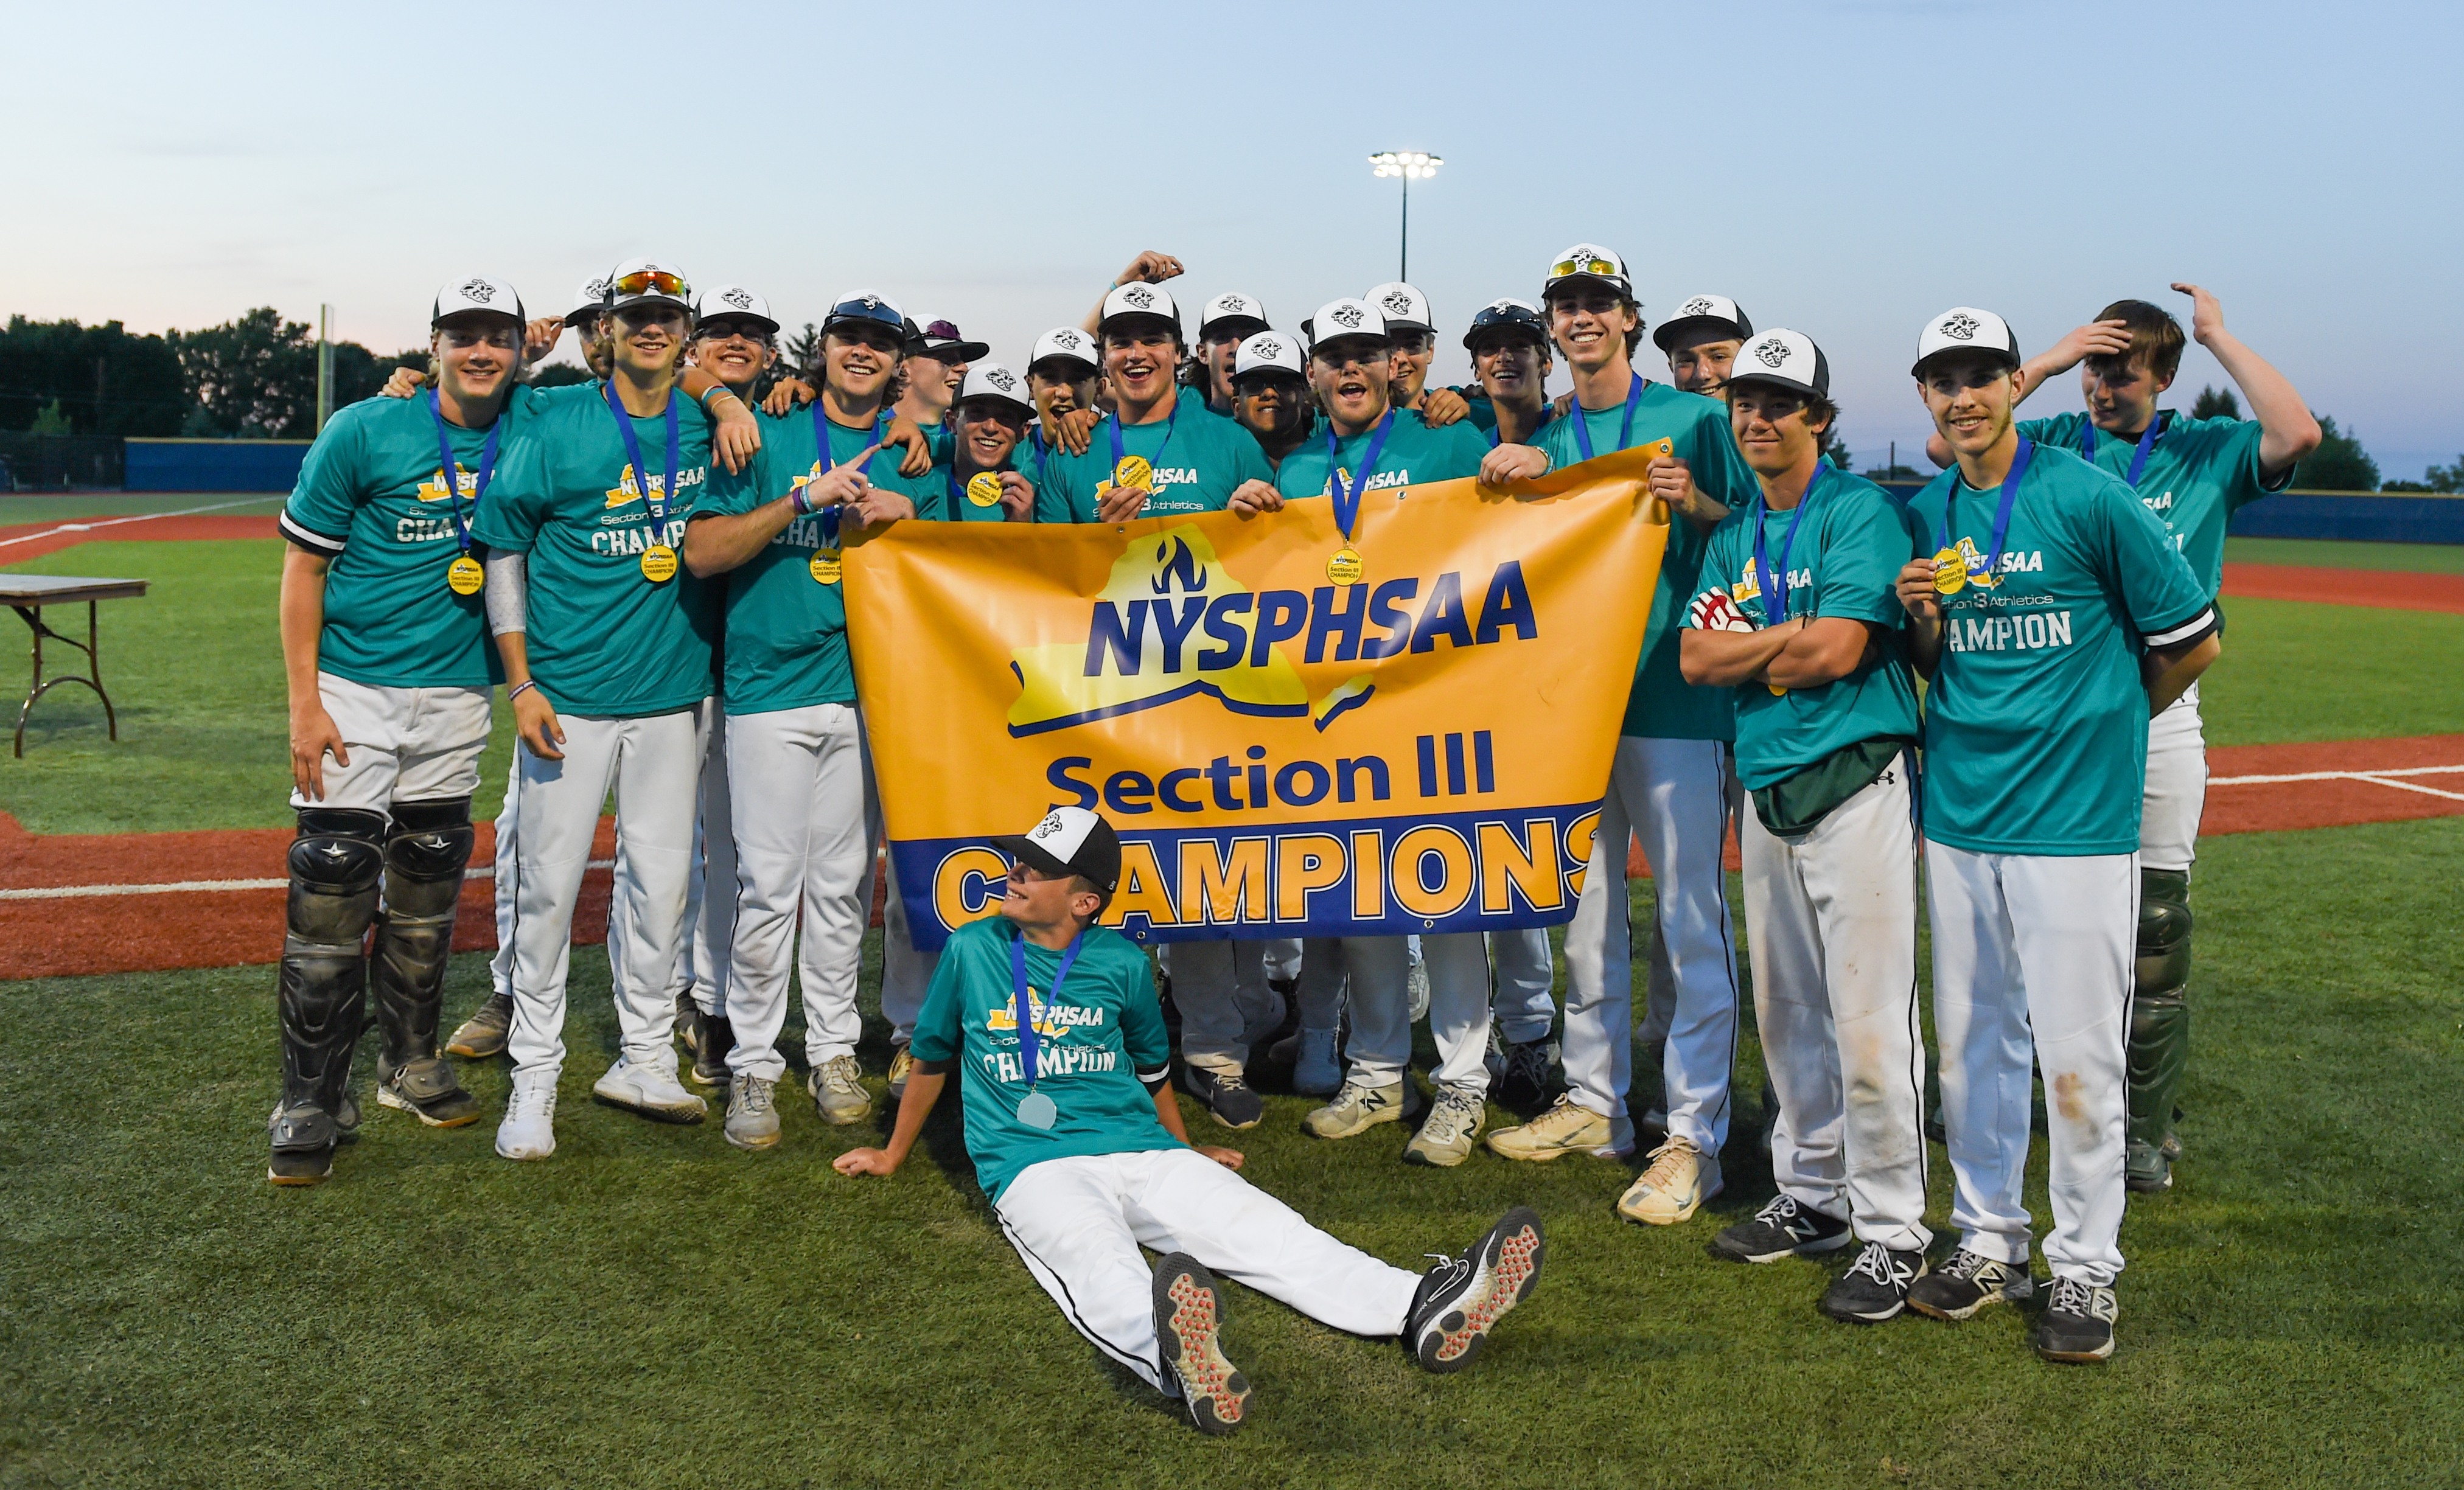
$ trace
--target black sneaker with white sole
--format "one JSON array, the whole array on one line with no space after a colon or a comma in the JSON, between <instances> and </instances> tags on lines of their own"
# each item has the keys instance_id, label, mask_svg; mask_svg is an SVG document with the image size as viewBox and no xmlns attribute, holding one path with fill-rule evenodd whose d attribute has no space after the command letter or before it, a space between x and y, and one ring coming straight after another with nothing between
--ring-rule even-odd
<instances>
[{"instance_id":1,"label":"black sneaker with white sole","mask_svg":"<svg viewBox=\"0 0 2464 1490\"><path fill-rule=\"evenodd\" d=\"M1964 1321L1991 1304L2031 1297L2035 1286L2024 1263L2015 1264L1992 1260L1962 1247L1944 1268L1933 1271L1911 1285L1907 1304L1916 1312L1946 1321Z\"/></svg>"},{"instance_id":2,"label":"black sneaker with white sole","mask_svg":"<svg viewBox=\"0 0 2464 1490\"><path fill-rule=\"evenodd\" d=\"M1820 1311L1829 1318L1848 1323L1878 1324L1897 1317L1906 1306L1910 1286L1928 1270L1925 1251L1915 1248L1896 1251L1880 1242L1868 1242L1849 1270L1827 1289L1819 1303Z\"/></svg>"},{"instance_id":3,"label":"black sneaker with white sole","mask_svg":"<svg viewBox=\"0 0 2464 1490\"><path fill-rule=\"evenodd\" d=\"M1155 1333L1162 1363L1179 1384L1183 1402L1199 1431L1214 1435L1229 1435L1243 1424L1250 1390L1244 1376L1222 1354L1220 1342L1223 1314L1221 1289L1209 1271L1189 1255L1175 1253L1159 1260L1154 1277L1152 1293Z\"/></svg>"},{"instance_id":4,"label":"black sneaker with white sole","mask_svg":"<svg viewBox=\"0 0 2464 1490\"><path fill-rule=\"evenodd\" d=\"M1442 1374L1463 1369L1478 1354L1490 1328L1535 1287L1544 1258L1545 1242L1540 1219L1534 1211L1520 1206L1507 1213L1477 1243L1458 1257L1441 1257L1424 1277L1407 1313L1403 1341L1424 1369Z\"/></svg>"},{"instance_id":5,"label":"black sneaker with white sole","mask_svg":"<svg viewBox=\"0 0 2464 1490\"><path fill-rule=\"evenodd\" d=\"M1796 1256L1811 1256L1839 1250L1852 1240L1850 1224L1801 1204L1783 1193L1765 1205L1750 1220L1723 1229L1709 1245L1716 1256L1756 1265Z\"/></svg>"},{"instance_id":6,"label":"black sneaker with white sole","mask_svg":"<svg viewBox=\"0 0 2464 1490\"><path fill-rule=\"evenodd\" d=\"M1184 1066L1184 1087L1201 1102L1213 1119L1223 1127L1238 1130L1253 1128L1262 1120L1265 1111L1263 1100L1247 1086L1242 1074L1224 1075L1194 1066Z\"/></svg>"},{"instance_id":7,"label":"black sneaker with white sole","mask_svg":"<svg viewBox=\"0 0 2464 1490\"><path fill-rule=\"evenodd\" d=\"M2118 1304L2112 1287L2090 1285L2072 1279L2057 1277L2050 1301L2036 1323L2034 1345L2038 1356L2050 1362L2079 1364L2098 1362L2110 1358L2115 1347L2113 1325L2118 1316Z\"/></svg>"}]
</instances>

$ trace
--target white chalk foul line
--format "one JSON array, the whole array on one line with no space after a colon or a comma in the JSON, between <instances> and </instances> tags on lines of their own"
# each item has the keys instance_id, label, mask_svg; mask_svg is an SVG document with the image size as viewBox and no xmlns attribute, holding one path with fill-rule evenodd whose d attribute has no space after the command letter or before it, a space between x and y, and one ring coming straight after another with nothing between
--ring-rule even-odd
<instances>
[{"instance_id":1,"label":"white chalk foul line","mask_svg":"<svg viewBox=\"0 0 2464 1490\"><path fill-rule=\"evenodd\" d=\"M2331 771L2278 775L2263 775L2212 778L2208 785L2215 787L2295 783L2332 780L2352 780L2464 802L2464 793L2446 791L2402 778L2464 773L2464 764L2359 771Z\"/></svg>"},{"instance_id":2,"label":"white chalk foul line","mask_svg":"<svg viewBox=\"0 0 2464 1490\"><path fill-rule=\"evenodd\" d=\"M259 878L121 885L106 885L0 889L0 901L206 892L250 891L285 888L289 881L277 878ZM465 879L487 880L495 878L492 865L467 870ZM588 869L613 869L614 860L589 861Z\"/></svg>"},{"instance_id":3,"label":"white chalk foul line","mask_svg":"<svg viewBox=\"0 0 2464 1490\"><path fill-rule=\"evenodd\" d=\"M165 513L136 515L80 523L67 523L40 532L0 539L0 548L65 534L80 534L129 523L223 511L235 507L260 505L266 502L282 500L277 496L259 496L238 501L222 503Z\"/></svg>"}]
</instances>

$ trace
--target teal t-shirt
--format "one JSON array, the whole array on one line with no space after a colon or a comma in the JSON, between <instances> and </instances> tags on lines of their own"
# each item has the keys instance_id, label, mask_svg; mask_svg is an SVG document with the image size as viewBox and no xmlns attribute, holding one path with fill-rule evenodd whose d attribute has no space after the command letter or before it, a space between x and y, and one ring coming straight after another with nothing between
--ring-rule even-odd
<instances>
[{"instance_id":1,"label":"teal t-shirt","mask_svg":"<svg viewBox=\"0 0 2464 1490\"><path fill-rule=\"evenodd\" d=\"M630 717L690 708L711 694L719 586L695 580L680 561L686 520L707 493L712 426L701 408L675 389L679 435L676 491L654 528L643 489L659 495L666 479L665 416L630 419L649 478L636 482L613 409L605 395L554 401L506 442L495 485L482 506L476 533L492 548L527 554L526 643L532 674L556 709L576 714ZM640 563L655 540L679 551L674 577L654 584Z\"/></svg>"},{"instance_id":2,"label":"teal t-shirt","mask_svg":"<svg viewBox=\"0 0 2464 1490\"><path fill-rule=\"evenodd\" d=\"M1688 603L1700 588L1697 581L1708 536L1682 515L1674 514L1621 733L1628 737L1733 739L1733 712L1727 690L1686 685L1680 669L1678 634ZM1536 433L1532 443L1551 456L1553 470L1574 465L1584 458L1574 428L1579 417L1597 455L1667 438L1704 493L1733 510L1749 502L1759 488L1735 448L1725 404L1657 383L1646 383L1635 411L1630 436L1620 443L1626 404L1621 400L1601 410L1578 409L1577 415L1551 421Z\"/></svg>"},{"instance_id":3,"label":"teal t-shirt","mask_svg":"<svg viewBox=\"0 0 2464 1490\"><path fill-rule=\"evenodd\" d=\"M2124 483L2068 451L2038 444L2015 495L1998 575L1979 583L1991 550L1999 493L1970 490L1954 465L1909 500L1925 553L1954 545L1969 556L1969 581L1943 598L1944 650L1925 700L1923 812L1925 836L1972 852L2054 856L2122 854L2138 850L2149 702L2139 670L2145 646L2177 645L2212 624L2211 602L2162 524Z\"/></svg>"},{"instance_id":4,"label":"teal t-shirt","mask_svg":"<svg viewBox=\"0 0 2464 1490\"><path fill-rule=\"evenodd\" d=\"M1112 441L1117 428L1124 455L1143 457L1152 466L1151 496L1141 515L1158 516L1222 511L1232 493L1247 480L1272 481L1275 473L1252 434L1234 421L1208 411L1197 393L1177 390L1172 414L1163 420L1123 427L1110 414L1092 429L1088 450L1079 456L1047 448L1044 459L1048 480L1038 484L1037 520L1045 522L1094 522L1099 494L1110 490L1113 466Z\"/></svg>"},{"instance_id":5,"label":"teal t-shirt","mask_svg":"<svg viewBox=\"0 0 2464 1490\"><path fill-rule=\"evenodd\" d=\"M2262 497L2285 490L2292 477L2290 467L2268 485L2262 473L2259 447L2264 431L2258 422L2228 418L2193 419L2171 409L2158 414L2159 431L2136 489L2143 502L2167 526L2174 542L2211 599L2220 592L2224 544L2231 514ZM2080 452L2092 425L2085 413L2072 413L2019 423L2019 433L2041 444ZM2137 443L2096 430L2093 464L2124 480L2137 453Z\"/></svg>"},{"instance_id":6,"label":"teal t-shirt","mask_svg":"<svg viewBox=\"0 0 2464 1490\"><path fill-rule=\"evenodd\" d=\"M1785 563L1789 594L1785 615L1844 618L1886 627L1872 658L1829 685L1776 693L1758 681L1734 688L1736 756L1740 779L1749 790L1761 790L1790 778L1847 746L1884 737L1913 739L1919 736L1918 702L1904 643L1905 611L1896 595L1897 576L1916 552L1917 540L1904 510L1874 483L1827 466L1807 503L1786 512L1764 512L1764 552L1775 577ZM1753 503L1733 512L1709 537L1700 577L1703 589L1724 589L1758 626L1785 618L1774 597L1765 593L1753 557Z\"/></svg>"},{"instance_id":7,"label":"teal t-shirt","mask_svg":"<svg viewBox=\"0 0 2464 1490\"><path fill-rule=\"evenodd\" d=\"M1024 943L1030 1011L1039 1033L1035 1088L1053 1102L1059 1117L1050 1129L1021 1123L1016 1108L1030 1089L1022 1072L1011 963L1015 924L996 915L962 927L946 943L913 1031L911 1053L919 1060L958 1063L966 1145L981 1187L995 1201L1023 1170L1045 1159L1183 1148L1164 1128L1144 1081L1159 1079L1170 1064L1170 1044L1146 955L1117 931L1099 927L1087 930L1079 954L1055 998L1050 986L1061 953Z\"/></svg>"},{"instance_id":8,"label":"teal t-shirt","mask_svg":"<svg viewBox=\"0 0 2464 1490\"><path fill-rule=\"evenodd\" d=\"M280 529L296 545L328 559L319 668L367 686L400 688L487 687L503 679L501 664L487 629L481 594L457 595L448 586L447 568L463 551L454 502L443 478L431 395L424 390L410 399L370 398L337 411L312 447L280 518ZM445 426L455 462L461 521L475 526L478 513L476 479L489 431L449 424ZM498 501L509 446L541 405L535 389L516 387L498 418L498 461L484 500ZM474 559L485 556L473 532Z\"/></svg>"},{"instance_id":9,"label":"teal t-shirt","mask_svg":"<svg viewBox=\"0 0 2464 1490\"><path fill-rule=\"evenodd\" d=\"M968 476L960 474L955 463L955 447L938 454L933 471L924 479L931 489L929 503L925 497L917 497L918 515L933 520L1007 522L1006 510L997 501L987 506L978 505L966 489ZM1020 460L1032 454L1023 439L1009 456L993 469L996 472L1019 470L1031 486L1038 485L1031 468L1021 468Z\"/></svg>"},{"instance_id":10,"label":"teal t-shirt","mask_svg":"<svg viewBox=\"0 0 2464 1490\"><path fill-rule=\"evenodd\" d=\"M1478 430L1466 422L1432 428L1417 411L1397 409L1376 463L1362 488L1365 493L1475 476L1489 447ZM1288 499L1331 495L1331 472L1339 470L1348 485L1360 480L1360 465L1375 436L1375 427L1337 440L1331 459L1327 435L1333 432L1331 423L1287 454L1273 474L1274 486Z\"/></svg>"},{"instance_id":11,"label":"teal t-shirt","mask_svg":"<svg viewBox=\"0 0 2464 1490\"><path fill-rule=\"evenodd\" d=\"M754 558L712 582L724 585L724 700L729 715L759 713L826 703L853 705L856 694L847 637L843 572L831 569L832 583L817 580L811 563L818 552L837 546L834 515L818 513L795 518ZM761 448L745 471L735 475L714 469L706 513L716 516L742 514L789 494L796 487L824 473L816 424L826 427L832 464L852 459L877 441L880 427L850 427L821 417L819 402L779 417L760 416ZM902 476L899 449L878 450L865 465L872 484L910 495L923 515L933 478Z\"/></svg>"}]
</instances>

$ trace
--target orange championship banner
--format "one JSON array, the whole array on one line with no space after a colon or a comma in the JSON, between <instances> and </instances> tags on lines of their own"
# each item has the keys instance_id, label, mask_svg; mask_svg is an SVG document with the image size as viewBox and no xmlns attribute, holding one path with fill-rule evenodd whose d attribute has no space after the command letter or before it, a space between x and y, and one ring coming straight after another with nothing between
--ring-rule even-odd
<instances>
[{"instance_id":1,"label":"orange championship banner","mask_svg":"<svg viewBox=\"0 0 2464 1490\"><path fill-rule=\"evenodd\" d=\"M1228 512L1080 526L900 521L847 549L848 631L897 883L914 942L925 951L996 908L1008 864L988 840L1023 831L1055 803L1103 812L1123 839L1123 879L1101 920L1140 941L1490 931L1564 922L1573 913L1667 539L1667 511L1649 495L1642 471L1661 447L1640 447L1501 491L1465 479L1367 493L1348 543L1323 496L1246 519Z\"/></svg>"}]
</instances>

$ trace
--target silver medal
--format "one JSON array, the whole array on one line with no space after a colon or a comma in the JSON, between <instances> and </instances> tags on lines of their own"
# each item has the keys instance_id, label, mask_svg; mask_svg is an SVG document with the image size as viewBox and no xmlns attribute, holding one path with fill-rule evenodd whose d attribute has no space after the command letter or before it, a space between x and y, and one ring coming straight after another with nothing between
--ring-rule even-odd
<instances>
[{"instance_id":1,"label":"silver medal","mask_svg":"<svg viewBox=\"0 0 2464 1490\"><path fill-rule=\"evenodd\" d=\"M1057 1107L1050 1098L1037 1091L1031 1091L1018 1106L1017 1116L1022 1123L1039 1129L1051 1129L1057 1121Z\"/></svg>"}]
</instances>

